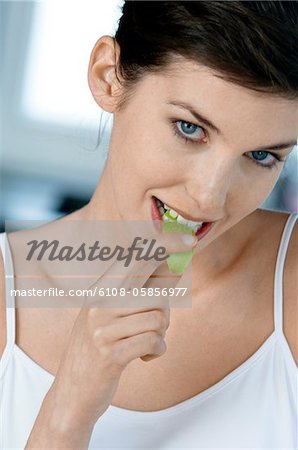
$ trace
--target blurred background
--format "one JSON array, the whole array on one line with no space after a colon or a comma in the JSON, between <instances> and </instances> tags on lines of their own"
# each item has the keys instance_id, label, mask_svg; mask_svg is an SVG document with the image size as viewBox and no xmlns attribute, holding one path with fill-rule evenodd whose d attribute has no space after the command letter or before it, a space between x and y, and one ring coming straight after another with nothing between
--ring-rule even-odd
<instances>
[{"instance_id":1,"label":"blurred background","mask_svg":"<svg viewBox=\"0 0 298 450\"><path fill-rule=\"evenodd\" d=\"M86 0L70 2L66 0L30 1L0 1L0 182L0 231L4 231L4 220L52 220L79 208L88 202L95 188L105 163L113 117L108 113L101 111L92 96L87 83L87 70L91 51L98 38L105 34L114 34L121 11L122 0ZM297 145L272 192L261 207L265 209L285 211L298 211ZM98 145L99 130L101 137Z\"/></svg>"}]
</instances>

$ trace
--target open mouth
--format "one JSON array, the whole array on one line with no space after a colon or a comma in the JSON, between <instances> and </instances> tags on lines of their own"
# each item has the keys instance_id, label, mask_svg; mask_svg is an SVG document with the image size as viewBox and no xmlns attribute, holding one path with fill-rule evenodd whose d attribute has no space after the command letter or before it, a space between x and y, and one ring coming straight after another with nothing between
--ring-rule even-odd
<instances>
[{"instance_id":1,"label":"open mouth","mask_svg":"<svg viewBox=\"0 0 298 450\"><path fill-rule=\"evenodd\" d=\"M162 227L162 222L171 221L175 221L181 224L185 225L190 228L197 237L201 238L207 234L213 226L214 222L204 222L192 221L185 218L172 208L171 208L159 199L153 196L152 199L152 205L151 210L152 214L152 218L154 221L155 226L160 232Z\"/></svg>"}]
</instances>

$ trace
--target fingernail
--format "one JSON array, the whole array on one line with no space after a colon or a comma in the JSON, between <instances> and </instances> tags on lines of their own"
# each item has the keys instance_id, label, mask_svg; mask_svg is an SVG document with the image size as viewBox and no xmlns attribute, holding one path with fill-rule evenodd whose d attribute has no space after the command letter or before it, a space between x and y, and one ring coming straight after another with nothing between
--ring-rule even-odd
<instances>
[{"instance_id":1,"label":"fingernail","mask_svg":"<svg viewBox=\"0 0 298 450\"><path fill-rule=\"evenodd\" d=\"M192 246L196 244L197 240L197 237L193 236L189 234L185 234L183 235L182 236L182 241L187 245L192 245Z\"/></svg>"}]
</instances>

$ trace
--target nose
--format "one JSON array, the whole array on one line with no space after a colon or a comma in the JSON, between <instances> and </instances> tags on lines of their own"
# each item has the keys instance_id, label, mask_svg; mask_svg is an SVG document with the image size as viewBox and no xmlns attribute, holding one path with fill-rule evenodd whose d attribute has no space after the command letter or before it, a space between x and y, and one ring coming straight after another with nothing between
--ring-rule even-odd
<instances>
[{"instance_id":1,"label":"nose","mask_svg":"<svg viewBox=\"0 0 298 450\"><path fill-rule=\"evenodd\" d=\"M235 166L231 160L229 162L227 156L217 157L206 156L206 158L200 158L197 164L193 165L192 170L188 172L188 178L185 184L185 188L188 196L192 198L197 207L197 215L201 215L210 219L210 221L216 221L224 217L228 199L231 192L232 183L235 178L236 170ZM223 151L226 155L227 153Z\"/></svg>"}]
</instances>

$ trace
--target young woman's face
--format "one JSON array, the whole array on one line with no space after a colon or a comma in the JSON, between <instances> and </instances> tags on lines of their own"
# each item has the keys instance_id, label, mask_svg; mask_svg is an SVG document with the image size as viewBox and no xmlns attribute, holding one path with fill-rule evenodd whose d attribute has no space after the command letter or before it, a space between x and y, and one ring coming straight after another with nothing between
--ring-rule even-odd
<instances>
[{"instance_id":1,"label":"young woman's face","mask_svg":"<svg viewBox=\"0 0 298 450\"><path fill-rule=\"evenodd\" d=\"M210 70L193 62L173 63L171 72L145 75L122 110L114 113L114 121L109 156L106 168L113 183L110 198L122 219L151 220L152 195L182 213L202 221L217 221L205 241L210 241L259 207L271 192L284 166L278 159L284 159L291 153L297 139L297 102L254 92L215 77ZM270 147L282 144L279 150L270 150Z\"/></svg>"}]
</instances>

